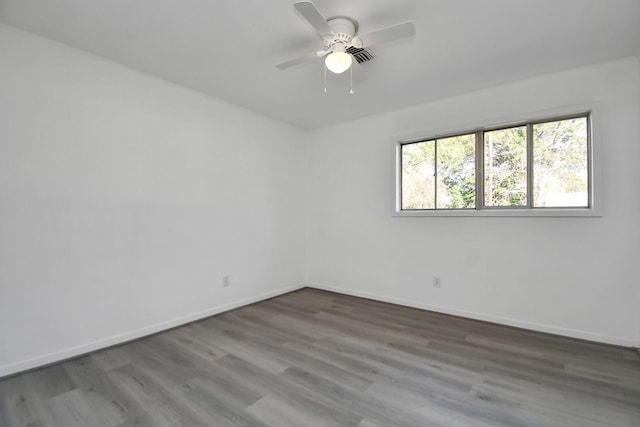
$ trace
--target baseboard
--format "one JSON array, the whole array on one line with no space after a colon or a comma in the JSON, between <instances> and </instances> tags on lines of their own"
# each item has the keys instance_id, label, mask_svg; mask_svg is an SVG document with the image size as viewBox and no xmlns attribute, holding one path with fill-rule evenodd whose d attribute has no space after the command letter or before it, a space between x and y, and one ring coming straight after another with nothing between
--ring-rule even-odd
<instances>
[{"instance_id":1,"label":"baseboard","mask_svg":"<svg viewBox=\"0 0 640 427\"><path fill-rule=\"evenodd\" d=\"M246 299L236 301L202 311L183 316L142 328L109 337L33 358L18 362L0 366L0 379L20 373L56 363L90 353L99 350L128 342L199 320L234 309L278 296L306 287L303 283L295 286L283 288Z\"/></svg>"},{"instance_id":2,"label":"baseboard","mask_svg":"<svg viewBox=\"0 0 640 427\"><path fill-rule=\"evenodd\" d=\"M463 317L530 330L600 343L625 347L629 348L638 347L638 343L628 339L603 335L577 330L507 318L481 313L468 311L428 304L382 295L359 291L351 289L314 283L312 284L307 284L307 287L323 290L395 304Z\"/></svg>"}]
</instances>

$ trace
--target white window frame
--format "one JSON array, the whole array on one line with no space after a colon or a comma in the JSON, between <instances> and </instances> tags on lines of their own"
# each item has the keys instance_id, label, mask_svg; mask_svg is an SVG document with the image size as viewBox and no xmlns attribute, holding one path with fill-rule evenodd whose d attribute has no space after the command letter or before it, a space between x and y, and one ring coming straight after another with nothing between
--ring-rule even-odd
<instances>
[{"instance_id":1,"label":"white window frame","mask_svg":"<svg viewBox=\"0 0 640 427\"><path fill-rule=\"evenodd\" d=\"M487 125L471 125L416 133L412 135L406 135L393 138L393 206L392 215L398 217L597 217L602 216L600 164L601 160L600 145L597 123L599 115L599 105L584 105L545 111L527 115L499 120L488 121L493 124ZM423 141L441 139L448 136L466 134L519 126L532 123L538 123L571 118L587 115L588 136L589 198L590 206L577 208L565 207L483 207L483 200L476 200L476 208L448 209L402 210L401 190L402 180L402 166L401 149L403 145ZM476 162L481 160L476 152Z\"/></svg>"}]
</instances>

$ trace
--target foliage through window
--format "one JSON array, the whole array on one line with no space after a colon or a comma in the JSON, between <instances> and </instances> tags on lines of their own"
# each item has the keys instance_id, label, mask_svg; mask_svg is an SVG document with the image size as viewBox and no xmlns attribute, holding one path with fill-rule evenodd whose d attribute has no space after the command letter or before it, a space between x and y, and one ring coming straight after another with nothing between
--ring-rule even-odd
<instances>
[{"instance_id":1,"label":"foliage through window","mask_svg":"<svg viewBox=\"0 0 640 427\"><path fill-rule=\"evenodd\" d=\"M590 151L588 130L589 115L580 116L528 123L511 127L483 130L467 133L400 144L400 209L404 211L419 210L429 210L517 208L531 209L540 208L590 208Z\"/></svg>"}]
</instances>

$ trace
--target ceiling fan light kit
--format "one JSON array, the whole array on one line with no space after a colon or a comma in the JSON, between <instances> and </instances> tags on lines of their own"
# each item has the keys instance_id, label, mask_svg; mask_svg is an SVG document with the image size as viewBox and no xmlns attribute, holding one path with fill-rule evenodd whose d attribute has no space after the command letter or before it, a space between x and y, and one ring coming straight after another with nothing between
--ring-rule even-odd
<instances>
[{"instance_id":1,"label":"ceiling fan light kit","mask_svg":"<svg viewBox=\"0 0 640 427\"><path fill-rule=\"evenodd\" d=\"M339 51L331 53L327 56L325 60L325 64L328 70L336 74L340 74L344 72L350 68L352 64L352 56L344 51Z\"/></svg>"},{"instance_id":2,"label":"ceiling fan light kit","mask_svg":"<svg viewBox=\"0 0 640 427\"><path fill-rule=\"evenodd\" d=\"M412 22L406 22L373 32L361 37L357 36L358 28L358 22L352 18L340 16L326 20L311 1L299 1L294 3L294 7L312 26L323 40L326 50L318 50L314 54L291 60L276 66L282 70L318 58L325 57L325 68L336 74L340 74L350 69L354 58L348 51L363 50L373 45L379 45L410 37L415 34L415 28ZM363 62L374 56L370 54L356 56L357 62ZM325 74L325 93L326 91L326 72ZM354 93L351 88L350 93Z\"/></svg>"}]
</instances>

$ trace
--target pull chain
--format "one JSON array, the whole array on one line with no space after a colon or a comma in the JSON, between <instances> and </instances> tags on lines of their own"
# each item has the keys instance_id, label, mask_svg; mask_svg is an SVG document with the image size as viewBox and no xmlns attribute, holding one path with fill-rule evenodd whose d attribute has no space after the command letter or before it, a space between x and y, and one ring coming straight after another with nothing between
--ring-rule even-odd
<instances>
[{"instance_id":1,"label":"pull chain","mask_svg":"<svg viewBox=\"0 0 640 427\"><path fill-rule=\"evenodd\" d=\"M353 87L353 67L350 67L350 88L349 92L352 96L354 94ZM327 68L325 64L324 69L324 85L323 89L325 94L327 93Z\"/></svg>"},{"instance_id":2,"label":"pull chain","mask_svg":"<svg viewBox=\"0 0 640 427\"><path fill-rule=\"evenodd\" d=\"M351 66L350 69L350 89L349 93L352 95L354 94L353 87L353 66Z\"/></svg>"},{"instance_id":3,"label":"pull chain","mask_svg":"<svg viewBox=\"0 0 640 427\"><path fill-rule=\"evenodd\" d=\"M325 64L324 69L324 92L326 95L327 91L327 76L326 78L327 68Z\"/></svg>"}]
</instances>

